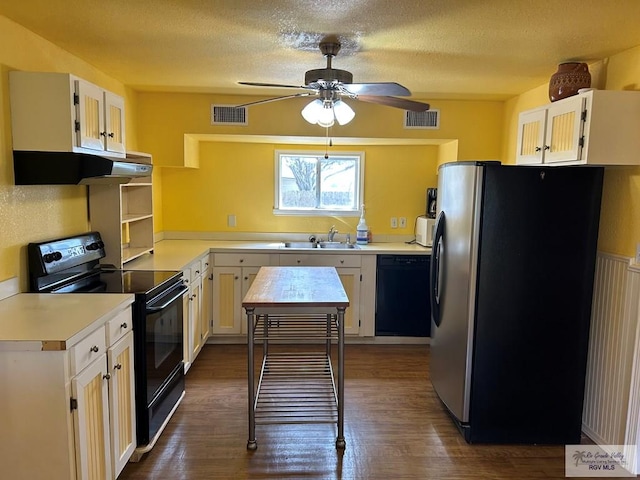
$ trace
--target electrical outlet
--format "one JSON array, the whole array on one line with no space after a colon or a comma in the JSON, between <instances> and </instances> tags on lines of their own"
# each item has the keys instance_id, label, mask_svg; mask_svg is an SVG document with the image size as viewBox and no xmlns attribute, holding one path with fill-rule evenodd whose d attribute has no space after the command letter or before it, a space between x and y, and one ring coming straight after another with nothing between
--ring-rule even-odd
<instances>
[{"instance_id":1,"label":"electrical outlet","mask_svg":"<svg viewBox=\"0 0 640 480\"><path fill-rule=\"evenodd\" d=\"M400 217L399 220L399 227L402 228L406 228L407 224L406 217Z\"/></svg>"},{"instance_id":2,"label":"electrical outlet","mask_svg":"<svg viewBox=\"0 0 640 480\"><path fill-rule=\"evenodd\" d=\"M236 215L232 214L230 214L229 216L228 214L227 221L228 227L236 227Z\"/></svg>"},{"instance_id":3,"label":"electrical outlet","mask_svg":"<svg viewBox=\"0 0 640 480\"><path fill-rule=\"evenodd\" d=\"M398 228L398 221L397 217L391 217L390 222L391 228L396 229L394 228Z\"/></svg>"},{"instance_id":4,"label":"electrical outlet","mask_svg":"<svg viewBox=\"0 0 640 480\"><path fill-rule=\"evenodd\" d=\"M637 243L636 249L635 262L638 265L640 265L640 243Z\"/></svg>"}]
</instances>

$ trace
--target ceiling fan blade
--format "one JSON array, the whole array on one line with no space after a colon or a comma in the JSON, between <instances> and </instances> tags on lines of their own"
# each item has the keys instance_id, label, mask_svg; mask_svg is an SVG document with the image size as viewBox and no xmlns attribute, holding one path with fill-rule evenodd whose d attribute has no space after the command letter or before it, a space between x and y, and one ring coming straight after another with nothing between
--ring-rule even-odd
<instances>
[{"instance_id":1,"label":"ceiling fan blade","mask_svg":"<svg viewBox=\"0 0 640 480\"><path fill-rule=\"evenodd\" d=\"M411 92L406 87L394 82L382 82L378 83L346 83L341 86L345 94L358 95L394 96L410 96Z\"/></svg>"},{"instance_id":2,"label":"ceiling fan blade","mask_svg":"<svg viewBox=\"0 0 640 480\"><path fill-rule=\"evenodd\" d=\"M288 88L304 89L308 89L315 90L314 88L307 86L292 85L280 84L276 84L256 82L243 82L241 81L237 84L252 86L265 87Z\"/></svg>"},{"instance_id":3,"label":"ceiling fan blade","mask_svg":"<svg viewBox=\"0 0 640 480\"><path fill-rule=\"evenodd\" d=\"M300 97L304 97L314 95L314 93L299 93L296 94L271 98L247 103L235 106L235 108L239 108L266 103L283 100L293 98Z\"/></svg>"},{"instance_id":4,"label":"ceiling fan blade","mask_svg":"<svg viewBox=\"0 0 640 480\"><path fill-rule=\"evenodd\" d=\"M355 98L362 101L394 107L416 112L420 112L429 110L430 106L429 104L406 99L397 98L386 96L376 96L360 95Z\"/></svg>"}]
</instances>

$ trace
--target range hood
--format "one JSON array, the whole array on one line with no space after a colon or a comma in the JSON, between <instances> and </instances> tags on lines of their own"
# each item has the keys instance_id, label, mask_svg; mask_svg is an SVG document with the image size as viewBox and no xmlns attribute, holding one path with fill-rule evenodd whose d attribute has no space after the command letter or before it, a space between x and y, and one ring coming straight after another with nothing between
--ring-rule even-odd
<instances>
[{"instance_id":1,"label":"range hood","mask_svg":"<svg viewBox=\"0 0 640 480\"><path fill-rule=\"evenodd\" d=\"M65 152L22 151L13 150L15 185L76 185L99 184L115 184L128 183L132 178L150 176L152 172L152 165L137 163L88 154Z\"/></svg>"}]
</instances>

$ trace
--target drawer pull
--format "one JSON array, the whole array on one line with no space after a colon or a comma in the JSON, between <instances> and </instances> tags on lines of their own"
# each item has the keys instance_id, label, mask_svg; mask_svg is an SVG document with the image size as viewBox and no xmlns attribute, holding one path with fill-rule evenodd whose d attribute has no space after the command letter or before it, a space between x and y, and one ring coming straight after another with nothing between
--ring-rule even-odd
<instances>
[{"instance_id":1,"label":"drawer pull","mask_svg":"<svg viewBox=\"0 0 640 480\"><path fill-rule=\"evenodd\" d=\"M125 322L120 325L120 326L122 329L126 329L128 328L128 324Z\"/></svg>"},{"instance_id":2,"label":"drawer pull","mask_svg":"<svg viewBox=\"0 0 640 480\"><path fill-rule=\"evenodd\" d=\"M90 352L94 352L95 353L99 352L99 347L95 345L90 348Z\"/></svg>"}]
</instances>

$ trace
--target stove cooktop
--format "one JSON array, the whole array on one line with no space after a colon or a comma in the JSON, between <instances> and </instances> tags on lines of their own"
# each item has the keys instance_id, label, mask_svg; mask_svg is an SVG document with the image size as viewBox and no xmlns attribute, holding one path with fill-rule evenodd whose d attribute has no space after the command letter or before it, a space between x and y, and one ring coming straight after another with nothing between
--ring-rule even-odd
<instances>
[{"instance_id":1,"label":"stove cooktop","mask_svg":"<svg viewBox=\"0 0 640 480\"><path fill-rule=\"evenodd\" d=\"M121 293L146 294L166 283L175 281L181 276L181 272L171 271L145 271L123 270L105 270L103 269L95 273L53 290L54 293Z\"/></svg>"}]
</instances>

